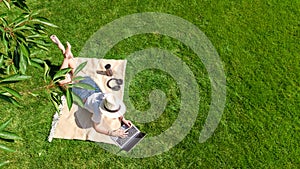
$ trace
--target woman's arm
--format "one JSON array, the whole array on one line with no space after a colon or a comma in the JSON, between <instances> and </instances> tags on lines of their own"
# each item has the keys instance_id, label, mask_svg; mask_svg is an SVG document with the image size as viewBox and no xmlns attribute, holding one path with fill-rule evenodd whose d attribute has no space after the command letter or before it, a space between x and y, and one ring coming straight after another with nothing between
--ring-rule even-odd
<instances>
[{"instance_id":1,"label":"woman's arm","mask_svg":"<svg viewBox=\"0 0 300 169\"><path fill-rule=\"evenodd\" d=\"M109 130L102 129L98 127L99 125L99 123L95 123L95 121L93 124L93 128L99 133L103 134L108 135L110 134Z\"/></svg>"},{"instance_id":2,"label":"woman's arm","mask_svg":"<svg viewBox=\"0 0 300 169\"><path fill-rule=\"evenodd\" d=\"M124 116L120 116L119 119L121 121L129 127L133 124L130 122L132 121L126 120Z\"/></svg>"},{"instance_id":3,"label":"woman's arm","mask_svg":"<svg viewBox=\"0 0 300 169\"><path fill-rule=\"evenodd\" d=\"M119 137L124 138L129 134L124 131L125 130L120 129L114 130L110 130L102 129L98 127L100 123L95 123L94 121L93 126L93 128L99 133L111 136L115 136Z\"/></svg>"}]
</instances>

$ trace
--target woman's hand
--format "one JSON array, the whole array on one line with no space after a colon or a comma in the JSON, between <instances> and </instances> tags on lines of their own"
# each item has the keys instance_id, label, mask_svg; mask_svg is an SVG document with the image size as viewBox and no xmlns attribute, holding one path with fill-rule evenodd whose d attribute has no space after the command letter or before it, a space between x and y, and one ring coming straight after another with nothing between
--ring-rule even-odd
<instances>
[{"instance_id":1,"label":"woman's hand","mask_svg":"<svg viewBox=\"0 0 300 169\"><path fill-rule=\"evenodd\" d=\"M110 131L109 130L109 135L113 136L118 137L124 138L127 137L128 133L126 133L126 131L122 129L116 129L118 130Z\"/></svg>"},{"instance_id":2,"label":"woman's hand","mask_svg":"<svg viewBox=\"0 0 300 169\"><path fill-rule=\"evenodd\" d=\"M131 121L123 119L122 122L129 127L131 127L132 124Z\"/></svg>"}]
</instances>

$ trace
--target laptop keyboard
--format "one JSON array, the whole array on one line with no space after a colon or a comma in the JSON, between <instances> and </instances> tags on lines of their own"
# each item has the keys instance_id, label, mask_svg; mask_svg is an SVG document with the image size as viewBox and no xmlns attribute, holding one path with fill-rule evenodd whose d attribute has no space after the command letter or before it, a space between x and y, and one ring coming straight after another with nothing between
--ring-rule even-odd
<instances>
[{"instance_id":1,"label":"laptop keyboard","mask_svg":"<svg viewBox=\"0 0 300 169\"><path fill-rule=\"evenodd\" d=\"M137 132L139 131L134 127L130 127L132 128L129 128L127 132L128 134L126 138L121 138L119 137L116 141L118 144L122 146L123 145L128 141L126 140L128 140Z\"/></svg>"}]
</instances>

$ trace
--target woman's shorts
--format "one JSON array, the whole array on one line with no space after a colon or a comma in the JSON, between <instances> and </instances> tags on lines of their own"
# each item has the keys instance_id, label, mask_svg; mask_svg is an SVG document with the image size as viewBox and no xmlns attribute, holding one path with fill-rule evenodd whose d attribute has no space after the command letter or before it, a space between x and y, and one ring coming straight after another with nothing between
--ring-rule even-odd
<instances>
[{"instance_id":1,"label":"woman's shorts","mask_svg":"<svg viewBox=\"0 0 300 169\"><path fill-rule=\"evenodd\" d=\"M72 92L79 96L82 100L85 100L86 99L93 94L96 93L102 92L100 88L98 86L93 79L88 76L86 76L84 80L79 81L79 83L83 83L88 84L95 88L94 90L83 89L81 88L74 87L72 88Z\"/></svg>"}]
</instances>

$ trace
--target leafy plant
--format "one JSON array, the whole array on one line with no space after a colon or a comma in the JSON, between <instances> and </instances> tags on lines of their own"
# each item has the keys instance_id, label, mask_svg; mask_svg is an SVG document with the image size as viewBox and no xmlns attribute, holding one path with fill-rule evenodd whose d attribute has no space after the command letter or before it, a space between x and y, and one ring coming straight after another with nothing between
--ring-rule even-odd
<instances>
[{"instance_id":1,"label":"leafy plant","mask_svg":"<svg viewBox=\"0 0 300 169\"><path fill-rule=\"evenodd\" d=\"M45 72L49 67L40 59L34 57L36 51L41 50L47 50L48 43L47 42L48 37L46 32L46 26L56 27L56 26L48 22L49 21L45 18L38 16L38 12L34 12L29 9L24 0L13 0L9 1L5 0L0 0L0 6L2 10L0 14L0 37L1 41L0 46L0 99L10 102L17 106L20 106L16 100L16 98L20 98L21 94L17 91L9 87L8 88L9 84L18 82L22 80L26 80L30 78L30 76L26 76L26 71L29 66L41 67L40 63L44 64Z\"/></svg>"},{"instance_id":2,"label":"leafy plant","mask_svg":"<svg viewBox=\"0 0 300 169\"><path fill-rule=\"evenodd\" d=\"M73 75L74 77L72 80L73 82L77 82L75 83L71 83L63 85L59 90L56 88L49 88L50 98L52 102L58 110L58 106L61 102L60 98L61 94L61 93L66 96L67 104L69 109L71 109L73 102L76 102L79 106L83 107L83 102L80 98L79 96L72 92L72 88L76 87L77 88L82 88L92 90L94 90L94 87L84 83L80 83L79 81L84 79L84 77L80 76L76 76L85 66L87 63L88 62L83 62L76 68ZM67 73L70 73L71 69L69 68L65 68L67 69L62 69L60 70L55 74L50 82L50 84L51 84L60 85L58 84L60 80L64 79ZM46 78L44 79L48 79L50 78Z\"/></svg>"},{"instance_id":3,"label":"leafy plant","mask_svg":"<svg viewBox=\"0 0 300 169\"><path fill-rule=\"evenodd\" d=\"M25 80L30 78L30 76L22 75L12 75L5 78L0 79L0 99L4 100L13 104L17 106L20 106L18 102L14 99L16 98L20 98L21 96L21 94L17 91L9 87L5 86L4 85L4 84L8 84L13 83L20 81Z\"/></svg>"},{"instance_id":4,"label":"leafy plant","mask_svg":"<svg viewBox=\"0 0 300 169\"><path fill-rule=\"evenodd\" d=\"M48 89L50 94L50 99L58 109L58 105L61 101L60 98L61 94L66 95L68 106L70 109L74 99L79 105L83 105L82 101L75 94L71 92L71 87L87 88L91 88L90 86L78 83L65 85L60 88L57 88L57 83L65 77L65 75L71 71L71 69L67 69L59 70L53 77L49 77L49 73L50 69L46 62L38 58L34 57L35 53L33 52L40 50L48 50L48 38L46 26L56 27L54 24L50 23L48 19L39 16L37 12L30 11L24 0L15 0L9 1L3 0L2 2L6 7L6 11L0 15L0 36L2 44L0 52L0 69L4 70L5 74L21 74L12 77L17 78L26 77L26 79L31 78L28 76L24 76L29 65L40 68L44 67L44 80L47 84L46 86L38 87L38 89ZM18 105L17 101L13 97L17 98L21 97L20 93L8 87L0 86L0 99L3 99L12 103ZM86 64L86 63L79 65L74 74L75 76ZM77 77L73 80L79 81L82 77ZM18 8L13 10L13 5ZM22 12L18 11L17 9L22 10Z\"/></svg>"},{"instance_id":5,"label":"leafy plant","mask_svg":"<svg viewBox=\"0 0 300 169\"><path fill-rule=\"evenodd\" d=\"M0 125L0 140L6 141L7 142L11 140L17 140L22 138L20 137L14 133L10 132L4 130L12 120L13 119L10 119ZM15 150L10 148L3 144L0 144L0 150L6 151L9 152L15 152ZM3 161L5 162L0 162L0 167L10 162L8 161Z\"/></svg>"},{"instance_id":6,"label":"leafy plant","mask_svg":"<svg viewBox=\"0 0 300 169\"><path fill-rule=\"evenodd\" d=\"M11 3L17 7L24 10L29 10L28 7L25 2L27 0L12 0ZM9 10L11 7L10 1L4 0L0 0L0 2L2 1Z\"/></svg>"},{"instance_id":7,"label":"leafy plant","mask_svg":"<svg viewBox=\"0 0 300 169\"><path fill-rule=\"evenodd\" d=\"M36 58L33 59L34 53L32 52L37 50L36 49L48 50L49 43L47 41L48 37L46 32L46 26L57 27L49 22L48 19L39 16L39 12L30 11L27 6L23 0L17 0L10 3L17 4L20 10L12 9L7 0L3 2L7 8L5 12L0 14L0 36L2 44L0 58L3 62L0 68L1 68L6 70L6 74L10 74L11 72L25 74L27 69L28 65L37 66L37 62L40 62L40 60Z\"/></svg>"},{"instance_id":8,"label":"leafy plant","mask_svg":"<svg viewBox=\"0 0 300 169\"><path fill-rule=\"evenodd\" d=\"M20 92L12 89L11 84L32 78L31 76L27 76L26 72L29 66L31 66L44 69L44 80L46 85L42 84L33 90L38 90L40 89L48 91L50 99L57 109L59 104L61 103L61 94L66 96L68 108L71 109L74 100L78 105L83 106L82 100L77 95L72 92L73 87L92 89L95 89L88 85L80 83L68 84L61 86L59 85L59 81L65 78L66 74L70 73L71 69L69 68L60 70L52 77L49 76L50 68L46 62L36 57L37 52L41 50L48 50L49 40L47 33L47 27L58 27L47 20L49 19L39 16L39 11L31 11L26 4L25 0L0 0L0 6L1 10L0 15L0 92L0 99L11 103L16 106L21 106L17 101L25 92ZM6 141L20 139L16 134L2 130L10 123L11 119L0 126L0 139ZM75 77L78 72L82 70L86 64L86 62L78 66L74 74ZM9 148L4 145L0 144L0 149L10 152L14 152L14 150ZM71 80L75 81L79 81L84 78L79 76ZM0 166L7 164L8 160L0 163Z\"/></svg>"},{"instance_id":9,"label":"leafy plant","mask_svg":"<svg viewBox=\"0 0 300 169\"><path fill-rule=\"evenodd\" d=\"M40 50L47 50L48 44L49 46L46 26L57 27L52 24L45 18L39 16L39 12L34 11L30 11L24 0L0 0L0 6L1 10L0 15L0 87L0 99L11 103L16 106L21 106L16 99L20 99L21 93L11 88L11 84L19 82L31 78L31 76L27 76L26 73L28 66L32 66L41 68L43 63L45 71L44 76L46 77L50 70L48 65L42 60L35 57L36 52ZM4 130L11 120L11 119L0 125L0 140L7 141L21 139L15 134ZM0 143L0 149L9 152L14 152L14 150ZM9 161L0 162L0 167L10 162Z\"/></svg>"}]
</instances>

